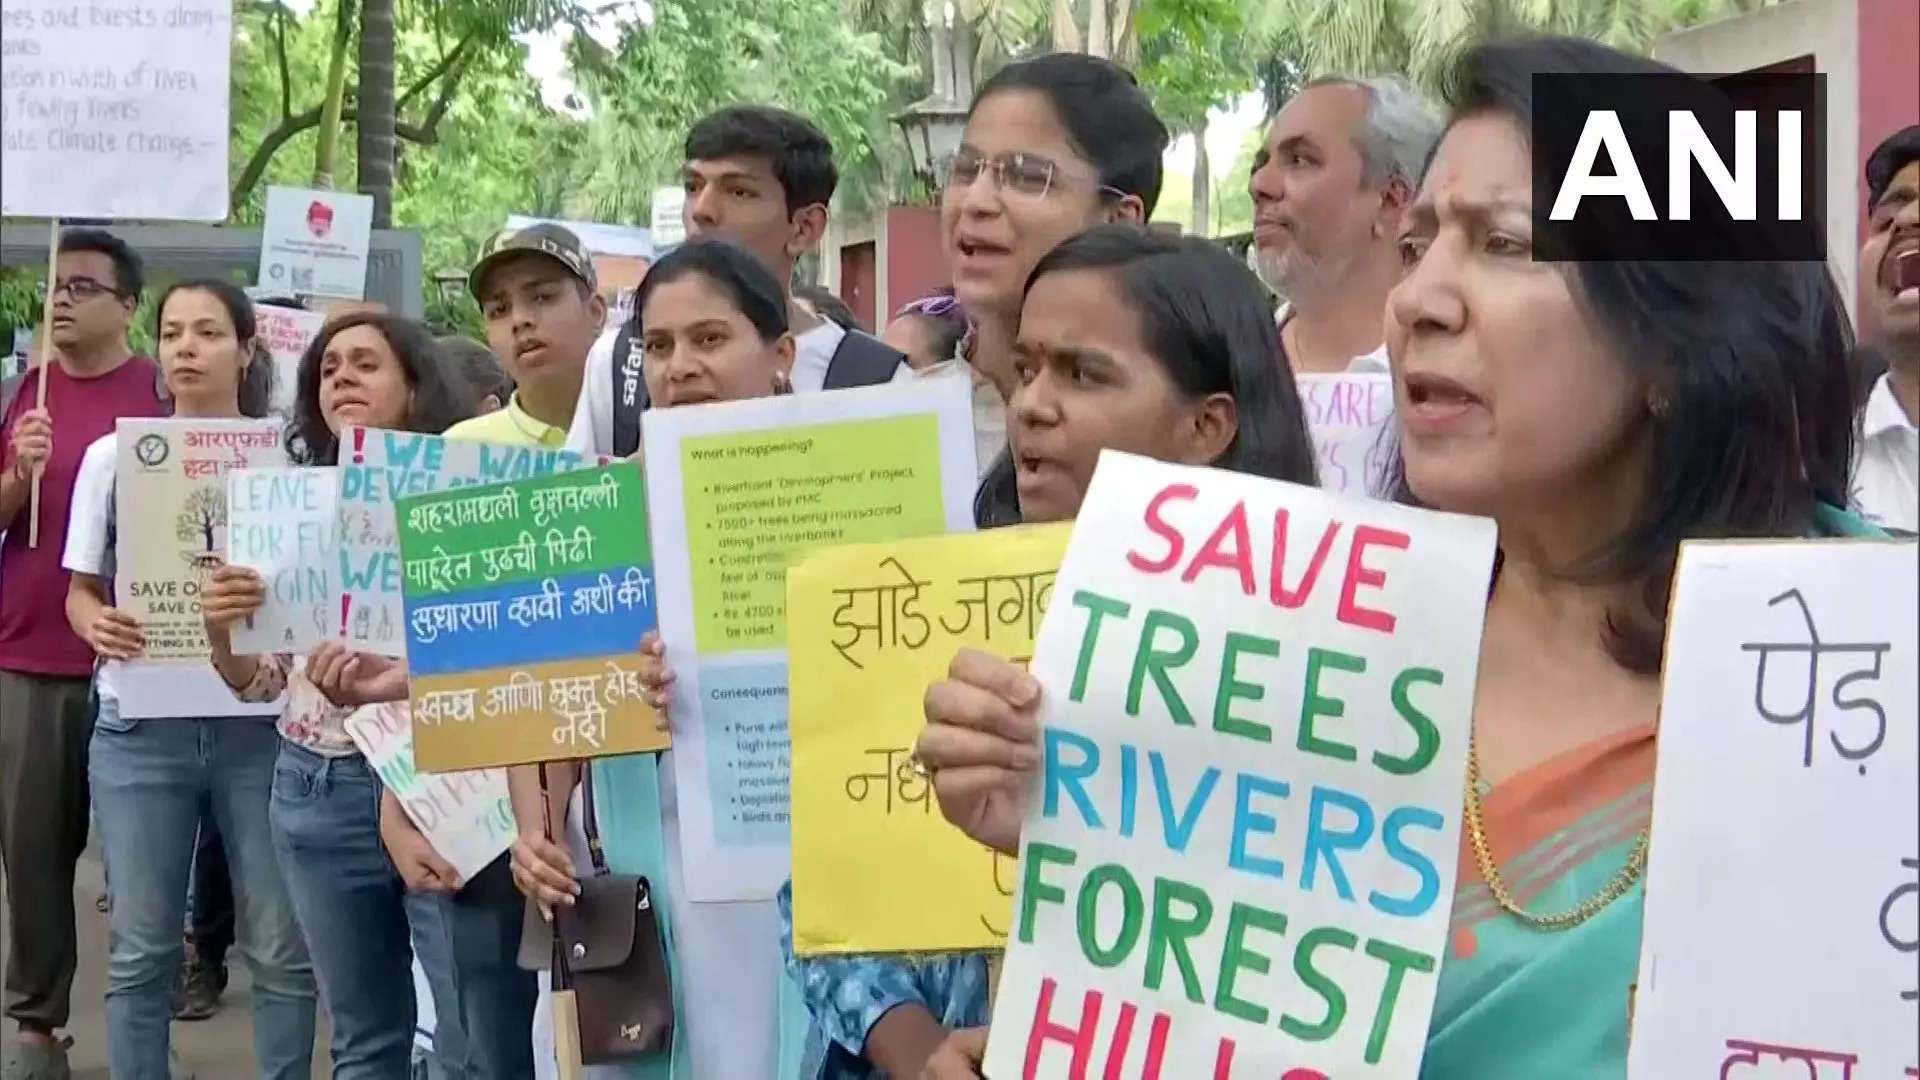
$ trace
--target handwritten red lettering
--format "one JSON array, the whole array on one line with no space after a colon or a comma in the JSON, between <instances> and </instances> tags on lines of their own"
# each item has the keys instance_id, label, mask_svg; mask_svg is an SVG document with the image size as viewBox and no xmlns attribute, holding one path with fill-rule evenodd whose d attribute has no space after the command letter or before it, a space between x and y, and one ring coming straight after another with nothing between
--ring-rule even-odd
<instances>
[{"instance_id":1,"label":"handwritten red lettering","mask_svg":"<svg viewBox=\"0 0 1920 1080\"><path fill-rule=\"evenodd\" d=\"M1273 530L1272 569L1270 581L1270 600L1275 606L1285 609L1296 609L1302 606L1310 595L1341 526L1338 521L1329 521L1308 565L1295 589L1289 590L1285 587L1283 576L1287 546L1289 512L1285 507L1275 510Z\"/></svg>"},{"instance_id":2,"label":"handwritten red lettering","mask_svg":"<svg viewBox=\"0 0 1920 1080\"><path fill-rule=\"evenodd\" d=\"M1076 1028L1053 1023L1050 1016L1058 981L1052 978L1043 978L1023 1065L1023 1080L1032 1080L1037 1074L1040 1057L1048 1042L1057 1041L1069 1046L1072 1054L1068 1074L1071 1080L1085 1080L1092 1053L1103 996L1098 990L1089 989L1084 993L1082 1013Z\"/></svg>"},{"instance_id":3,"label":"handwritten red lettering","mask_svg":"<svg viewBox=\"0 0 1920 1080\"><path fill-rule=\"evenodd\" d=\"M1339 620L1350 625L1392 634L1397 617L1383 611L1361 607L1356 600L1357 589L1362 585L1381 589L1385 583L1385 572L1367 567L1363 561L1368 547L1377 545L1406 551L1411 541L1407 534L1370 525L1360 525L1355 528L1336 615Z\"/></svg>"},{"instance_id":4,"label":"handwritten red lettering","mask_svg":"<svg viewBox=\"0 0 1920 1080\"><path fill-rule=\"evenodd\" d=\"M1198 496L1198 489L1188 484L1173 484L1164 488L1151 499L1144 513L1144 521L1148 529L1166 541L1169 547L1166 555L1157 560L1149 560L1137 552L1129 552L1128 559L1131 566L1145 573L1162 573L1177 565L1184 550L1184 540L1180 531L1167 524L1160 512L1166 503L1175 499L1190 501Z\"/></svg>"},{"instance_id":5,"label":"handwritten red lettering","mask_svg":"<svg viewBox=\"0 0 1920 1080\"><path fill-rule=\"evenodd\" d=\"M1244 595L1255 595L1255 578L1250 556L1251 541L1244 502L1236 502L1232 509L1216 528L1182 575L1183 583L1193 583L1204 568L1223 568L1237 571ZM1223 547L1230 539L1232 546L1230 550Z\"/></svg>"}]
</instances>

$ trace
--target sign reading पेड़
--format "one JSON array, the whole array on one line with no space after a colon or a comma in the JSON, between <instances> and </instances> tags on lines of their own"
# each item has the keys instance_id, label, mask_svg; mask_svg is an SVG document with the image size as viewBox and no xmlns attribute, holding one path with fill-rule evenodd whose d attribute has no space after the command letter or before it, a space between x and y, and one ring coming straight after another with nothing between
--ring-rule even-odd
<instances>
[{"instance_id":1,"label":"sign reading \u092a\u0947\u0921\u093c","mask_svg":"<svg viewBox=\"0 0 1920 1080\"><path fill-rule=\"evenodd\" d=\"M793 560L825 547L970 531L976 474L970 392L967 380L935 379L834 392L652 410L643 426L654 549L661 582L660 628L668 666L676 675L669 692L675 732L672 760L678 792L688 895L697 902L772 898L791 872L786 571Z\"/></svg>"},{"instance_id":2,"label":"sign reading \u092a\u0947\u0921\u093c","mask_svg":"<svg viewBox=\"0 0 1920 1080\"><path fill-rule=\"evenodd\" d=\"M339 471L333 468L287 467L238 470L227 475L228 520L226 558L231 565L252 568L260 574L267 594L259 610L231 631L232 646L237 655L304 651L337 635L339 595Z\"/></svg>"},{"instance_id":3,"label":"sign reading \u092a\u0947\u0921\u093c","mask_svg":"<svg viewBox=\"0 0 1920 1080\"><path fill-rule=\"evenodd\" d=\"M1915 684L1920 665L1920 548L1911 540L1695 541L1682 544L1669 620L1635 1012L1627 1066L1630 1080L1693 1076L1746 1080L1788 1076L1833 1080L1920 1077L1920 819L1920 693Z\"/></svg>"},{"instance_id":4,"label":"sign reading \u092a\u0947\u0921\u093c","mask_svg":"<svg viewBox=\"0 0 1920 1080\"><path fill-rule=\"evenodd\" d=\"M221 221L228 216L229 74L233 32L230 0L118 0L111 4L77 0L0 0L0 183L0 214L8 217L97 218Z\"/></svg>"},{"instance_id":5,"label":"sign reading \u092a\u0947\u0921\u093c","mask_svg":"<svg viewBox=\"0 0 1920 1080\"><path fill-rule=\"evenodd\" d=\"M394 504L403 497L472 485L542 477L607 463L610 458L585 456L566 450L500 445L405 432L347 427L341 432L342 580L340 635L357 649L395 658L406 656L400 553Z\"/></svg>"},{"instance_id":6,"label":"sign reading \u092a\u0947\u0921\u093c","mask_svg":"<svg viewBox=\"0 0 1920 1080\"><path fill-rule=\"evenodd\" d=\"M1072 526L1059 524L831 548L806 557L787 572L787 604L793 780L793 943L799 955L999 949L1005 942L1012 878L1009 860L983 848L947 822L934 805L930 782L910 765L911 748L924 723L922 702L928 685L944 677L956 652L965 646L1027 663Z\"/></svg>"},{"instance_id":7,"label":"sign reading \u092a\u0947\u0921\u093c","mask_svg":"<svg viewBox=\"0 0 1920 1080\"><path fill-rule=\"evenodd\" d=\"M669 742L643 695L636 662L641 638L656 622L643 478L637 463L401 498L396 505L402 557L414 738L419 768L434 772L659 750Z\"/></svg>"},{"instance_id":8,"label":"sign reading \u092a\u0947\u0921\u093c","mask_svg":"<svg viewBox=\"0 0 1920 1080\"><path fill-rule=\"evenodd\" d=\"M1002 1078L1205 1076L1415 1080L1419 1069L1447 932L1478 650L1495 545L1494 523L1208 469L1185 468L1109 451L1103 454L1076 522L1030 669L1041 686L1042 762L1029 787L1016 896L984 1072Z\"/></svg>"}]
</instances>

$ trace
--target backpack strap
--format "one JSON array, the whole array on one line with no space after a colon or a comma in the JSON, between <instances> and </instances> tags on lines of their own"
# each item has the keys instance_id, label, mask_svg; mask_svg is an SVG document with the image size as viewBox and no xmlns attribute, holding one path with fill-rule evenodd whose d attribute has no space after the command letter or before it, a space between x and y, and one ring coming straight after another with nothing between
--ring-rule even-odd
<instances>
[{"instance_id":1,"label":"backpack strap","mask_svg":"<svg viewBox=\"0 0 1920 1080\"><path fill-rule=\"evenodd\" d=\"M616 336L610 368L612 381L612 445L609 449L613 456L628 458L640 448L640 415L650 404L642 370L642 357L633 347L631 325L622 328Z\"/></svg>"},{"instance_id":2,"label":"backpack strap","mask_svg":"<svg viewBox=\"0 0 1920 1080\"><path fill-rule=\"evenodd\" d=\"M856 329L850 329L845 334L830 360L823 386L825 390L884 384L892 380L905 357L876 338Z\"/></svg>"}]
</instances>

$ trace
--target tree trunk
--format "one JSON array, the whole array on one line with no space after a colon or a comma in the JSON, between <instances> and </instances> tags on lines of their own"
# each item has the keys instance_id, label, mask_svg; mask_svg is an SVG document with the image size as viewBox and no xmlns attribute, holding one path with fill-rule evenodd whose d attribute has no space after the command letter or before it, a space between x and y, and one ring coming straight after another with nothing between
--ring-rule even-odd
<instances>
[{"instance_id":1,"label":"tree trunk","mask_svg":"<svg viewBox=\"0 0 1920 1080\"><path fill-rule=\"evenodd\" d=\"M1134 17L1136 5L1133 0L1112 0L1109 18L1109 38L1112 43L1109 55L1117 62L1129 67L1135 66L1138 60L1137 40L1134 31Z\"/></svg>"},{"instance_id":2,"label":"tree trunk","mask_svg":"<svg viewBox=\"0 0 1920 1080\"><path fill-rule=\"evenodd\" d=\"M1206 139L1208 124L1204 116L1194 130L1195 150L1192 178L1192 222L1191 231L1194 236L1208 237L1213 234L1211 215L1211 171Z\"/></svg>"},{"instance_id":3,"label":"tree trunk","mask_svg":"<svg viewBox=\"0 0 1920 1080\"><path fill-rule=\"evenodd\" d=\"M953 82L952 93L955 100L965 105L972 100L980 63L978 38L973 24L962 18L956 17L950 29L952 62L951 71Z\"/></svg>"},{"instance_id":4,"label":"tree trunk","mask_svg":"<svg viewBox=\"0 0 1920 1080\"><path fill-rule=\"evenodd\" d=\"M1063 52L1081 52L1080 36L1074 9L1073 0L1053 0L1052 9L1052 43L1054 51ZM1089 0L1097 4L1100 0Z\"/></svg>"},{"instance_id":5,"label":"tree trunk","mask_svg":"<svg viewBox=\"0 0 1920 1080\"><path fill-rule=\"evenodd\" d=\"M374 197L372 227L382 229L391 227L396 113L395 98L395 33L393 0L363 0L359 53L357 152L359 190Z\"/></svg>"},{"instance_id":6,"label":"tree trunk","mask_svg":"<svg viewBox=\"0 0 1920 1080\"><path fill-rule=\"evenodd\" d=\"M1109 22L1108 0L1089 0L1089 12L1087 36L1087 52L1094 56L1107 57L1111 56L1111 42Z\"/></svg>"},{"instance_id":7,"label":"tree trunk","mask_svg":"<svg viewBox=\"0 0 1920 1080\"><path fill-rule=\"evenodd\" d=\"M335 15L334 37L331 45L327 79L316 143L316 153L313 183L316 188L332 189L337 145L344 103L347 51L351 41L354 22L354 8L352 0L339 0Z\"/></svg>"}]
</instances>

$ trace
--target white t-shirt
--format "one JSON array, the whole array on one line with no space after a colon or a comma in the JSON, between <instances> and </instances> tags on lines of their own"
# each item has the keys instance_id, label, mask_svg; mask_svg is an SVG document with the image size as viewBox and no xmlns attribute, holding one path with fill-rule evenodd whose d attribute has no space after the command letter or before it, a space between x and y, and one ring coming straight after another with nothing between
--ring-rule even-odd
<instances>
[{"instance_id":1,"label":"white t-shirt","mask_svg":"<svg viewBox=\"0 0 1920 1080\"><path fill-rule=\"evenodd\" d=\"M1384 343L1370 352L1352 357L1347 370L1350 373L1390 374L1390 364L1386 347ZM1291 316L1290 304L1282 303L1275 315L1276 328L1282 327Z\"/></svg>"},{"instance_id":2,"label":"white t-shirt","mask_svg":"<svg viewBox=\"0 0 1920 1080\"><path fill-rule=\"evenodd\" d=\"M613 452L613 364L618 328L603 333L588 354L582 388L568 432L567 448L581 454L605 454ZM796 354L790 377L796 392L822 391L831 359L847 332L832 321L823 319L818 327L795 336ZM898 382L913 378L915 373L903 363L895 372L893 381Z\"/></svg>"},{"instance_id":3,"label":"white t-shirt","mask_svg":"<svg viewBox=\"0 0 1920 1080\"><path fill-rule=\"evenodd\" d=\"M1883 527L1909 532L1920 530L1920 431L1893 393L1890 374L1883 374L1875 385L1861 414L1860 437L1857 449L1852 499L1859 512Z\"/></svg>"},{"instance_id":4,"label":"white t-shirt","mask_svg":"<svg viewBox=\"0 0 1920 1080\"><path fill-rule=\"evenodd\" d=\"M112 701L124 715L190 717L278 716L280 703L241 703L209 663L171 663L105 660L96 667L96 691L103 702ZM108 521L116 475L117 435L110 433L98 439L86 449L76 476L62 565L69 571L97 576L105 575L109 566Z\"/></svg>"}]
</instances>

